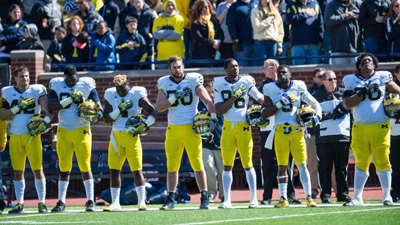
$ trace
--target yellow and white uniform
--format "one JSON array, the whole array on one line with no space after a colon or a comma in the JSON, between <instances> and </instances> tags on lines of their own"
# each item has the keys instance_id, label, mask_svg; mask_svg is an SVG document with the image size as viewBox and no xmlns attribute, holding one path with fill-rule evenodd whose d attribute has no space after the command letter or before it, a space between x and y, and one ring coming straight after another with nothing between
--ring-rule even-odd
<instances>
[{"instance_id":1,"label":"yellow and white uniform","mask_svg":"<svg viewBox=\"0 0 400 225\"><path fill-rule=\"evenodd\" d=\"M372 155L375 166L378 171L382 171L392 169L389 160L390 138L390 123L389 119L385 114L383 104L386 93L386 84L392 81L392 76L390 72L386 71L378 71L368 78L366 79L359 75L355 74L346 75L343 79L343 83L345 87L345 91L352 91L353 94L357 92L370 82L372 84L377 83L379 86L379 92L377 92L367 95L365 99L358 105L352 109L354 120L352 131L352 136L351 147L356 157L355 166L365 171L369 169L370 162Z\"/></svg>"},{"instance_id":2,"label":"yellow and white uniform","mask_svg":"<svg viewBox=\"0 0 400 225\"><path fill-rule=\"evenodd\" d=\"M0 148L5 147L7 142L7 121L0 120ZM3 104L3 100L1 97L0 99L0 107L1 109Z\"/></svg>"},{"instance_id":3,"label":"yellow and white uniform","mask_svg":"<svg viewBox=\"0 0 400 225\"><path fill-rule=\"evenodd\" d=\"M215 104L226 102L232 97L232 87L236 89L240 87L240 86L245 87L245 95L237 99L230 109L224 114L224 119L223 130L221 138L221 152L223 160L225 166L233 166L236 153L236 149L238 149L243 167L248 168L253 167L252 156L253 142L250 125L247 123L246 118L247 107L249 99L249 95L256 100L261 99L262 95L255 86L255 81L253 77L249 75L240 75L235 82L229 82L227 77L218 77L214 79L213 86L215 90Z\"/></svg>"},{"instance_id":4,"label":"yellow and white uniform","mask_svg":"<svg viewBox=\"0 0 400 225\"><path fill-rule=\"evenodd\" d=\"M29 85L28 89L21 93L16 86L12 86L4 87L2 90L2 97L4 100L3 108L11 108L17 105L21 98L28 98L32 97L35 99L35 103L33 107L21 110L11 119L10 150L10 154L12 165L14 170L23 171L25 170L25 165L26 157L28 157L32 170L38 170L42 169L42 149L41 136L39 135L32 137L28 132L27 125L31 116L34 114L39 114L41 111L41 107L39 103L39 99L47 94L46 89L43 85L38 84ZM29 143L30 138L31 142Z\"/></svg>"},{"instance_id":5,"label":"yellow and white uniform","mask_svg":"<svg viewBox=\"0 0 400 225\"><path fill-rule=\"evenodd\" d=\"M140 140L139 135L133 136L131 132L126 132L126 121L132 116L141 113L142 108L139 106L139 102L143 97L147 97L147 92L146 88L137 86L130 89L126 96L122 97L118 94L115 87L109 88L105 91L104 97L107 102L112 106L112 110L114 110L123 102L131 100L134 105L126 111L121 113L113 123L113 127L111 137L109 144L108 164L110 169L121 170L126 158L128 159L131 171L137 171L142 169L142 146Z\"/></svg>"},{"instance_id":6,"label":"yellow and white uniform","mask_svg":"<svg viewBox=\"0 0 400 225\"><path fill-rule=\"evenodd\" d=\"M58 116L59 122L57 132L57 142L56 146L59 159L59 164L61 172L66 172L71 170L73 153L75 152L79 167L82 173L90 171L90 163L92 143L92 136L90 128L90 122L78 117L78 108L76 104L72 104L59 111ZM72 87L68 87L63 78L59 77L57 78L53 78L50 82L50 89L55 92L59 101L61 101L69 97L75 91L82 91L84 99L87 100L91 92L96 86L94 79L87 77L80 77L76 84Z\"/></svg>"},{"instance_id":7,"label":"yellow and white uniform","mask_svg":"<svg viewBox=\"0 0 400 225\"><path fill-rule=\"evenodd\" d=\"M291 153L297 166L305 163L307 158L306 148L303 131L296 119L297 110L301 107L302 100L303 101L313 106L319 116L321 115L321 108L318 102L310 95L304 82L303 81L293 80L287 89L282 89L276 82L272 82L265 85L263 89L263 94L271 99L274 105L279 102L280 102L283 94L289 95L292 94L295 96L295 101L287 105L280 108L275 115L275 130L269 135L275 135L268 138L269 139L273 137L278 165L284 166L288 165L289 153Z\"/></svg>"},{"instance_id":8,"label":"yellow and white uniform","mask_svg":"<svg viewBox=\"0 0 400 225\"><path fill-rule=\"evenodd\" d=\"M191 89L191 94L182 99L176 100L174 104L172 104L168 111L168 126L167 128L165 145L167 160L167 167L169 172L175 172L179 170L183 149L185 148L189 158L192 167L194 171L202 171L204 167L202 161L202 146L200 137L193 128L193 120L197 112L197 106L200 98L196 94L196 88L203 84L203 76L198 73L187 73L182 80L178 83L173 79L172 75L169 75L159 78L157 85L158 89L164 91L168 97L175 94L178 86L182 89L187 87Z\"/></svg>"}]
</instances>

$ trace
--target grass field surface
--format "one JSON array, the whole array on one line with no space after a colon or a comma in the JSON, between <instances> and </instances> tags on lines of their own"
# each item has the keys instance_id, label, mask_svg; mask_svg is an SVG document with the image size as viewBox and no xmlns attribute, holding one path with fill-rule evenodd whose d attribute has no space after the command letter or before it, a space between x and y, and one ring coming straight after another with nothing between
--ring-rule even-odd
<instances>
[{"instance_id":1,"label":"grass field surface","mask_svg":"<svg viewBox=\"0 0 400 225\"><path fill-rule=\"evenodd\" d=\"M158 209L162 205L149 205L147 211L137 211L137 207L133 206L123 206L121 212L103 212L102 210L105 206L97 207L97 211L93 213L88 213L84 212L84 206L67 206L66 212L57 214L53 213L39 214L36 207L29 207L25 208L25 213L16 215L10 215L4 214L0 216L0 224L111 224L115 225L120 224L143 224L147 225L156 224L160 225L169 224L251 224L292 224L296 225L303 224L334 224L369 225L400 224L400 203L393 206L383 206L381 201L365 201L363 207L342 207L341 204L319 204L319 207L313 208L306 207L305 204L299 205L292 205L288 208L273 208L273 205L265 206L261 206L255 209L248 209L246 203L234 203L232 209L217 209L219 203L212 203L209 210L198 210L199 203L181 204L177 204L175 210L169 211L159 211Z\"/></svg>"}]
</instances>

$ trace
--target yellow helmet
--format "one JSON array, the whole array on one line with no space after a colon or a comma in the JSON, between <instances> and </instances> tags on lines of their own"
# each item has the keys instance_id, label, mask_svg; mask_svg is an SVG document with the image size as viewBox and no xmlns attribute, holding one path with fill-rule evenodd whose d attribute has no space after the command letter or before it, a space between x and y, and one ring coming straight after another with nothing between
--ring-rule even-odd
<instances>
[{"instance_id":1,"label":"yellow helmet","mask_svg":"<svg viewBox=\"0 0 400 225\"><path fill-rule=\"evenodd\" d=\"M78 109L78 116L86 120L87 121L91 121L91 118L96 114L98 109L96 104L91 100L84 100L83 102L79 104Z\"/></svg>"},{"instance_id":2,"label":"yellow helmet","mask_svg":"<svg viewBox=\"0 0 400 225\"><path fill-rule=\"evenodd\" d=\"M39 134L42 134L48 132L51 128L48 124L46 128L47 129L45 129L41 131L38 129L40 124L42 123L45 117L44 115L40 114L33 114L29 120L28 125L27 123L28 130L31 136L35 136Z\"/></svg>"},{"instance_id":3,"label":"yellow helmet","mask_svg":"<svg viewBox=\"0 0 400 225\"><path fill-rule=\"evenodd\" d=\"M143 136L147 134L149 130L149 126L148 128L146 124L146 129L139 133L138 133L135 131L134 131L138 126L146 121L147 117L145 115L141 114L136 114L136 115L129 118L126 123L126 132L129 132L136 136L137 135L139 135Z\"/></svg>"},{"instance_id":4,"label":"yellow helmet","mask_svg":"<svg viewBox=\"0 0 400 225\"><path fill-rule=\"evenodd\" d=\"M252 126L256 125L261 128L264 128L268 126L270 121L268 120L270 119L266 119L261 116L261 109L262 109L261 105L252 105L247 111L246 115L246 119L249 125Z\"/></svg>"},{"instance_id":5,"label":"yellow helmet","mask_svg":"<svg viewBox=\"0 0 400 225\"><path fill-rule=\"evenodd\" d=\"M196 133L200 135L203 139L206 139L212 136L211 130L212 129L208 123L207 122L211 120L211 115L209 112L205 111L199 111L195 116L193 121L193 125Z\"/></svg>"},{"instance_id":6,"label":"yellow helmet","mask_svg":"<svg viewBox=\"0 0 400 225\"><path fill-rule=\"evenodd\" d=\"M312 118L317 115L316 114L315 110L310 106L308 106L302 105L301 108L298 109L296 114L296 118L299 124L304 127L310 127L310 129L313 125L313 123Z\"/></svg>"},{"instance_id":7,"label":"yellow helmet","mask_svg":"<svg viewBox=\"0 0 400 225\"><path fill-rule=\"evenodd\" d=\"M396 119L400 118L400 100L398 95L390 93L391 94L388 94L384 100L384 111L386 115L390 118L394 118Z\"/></svg>"}]
</instances>

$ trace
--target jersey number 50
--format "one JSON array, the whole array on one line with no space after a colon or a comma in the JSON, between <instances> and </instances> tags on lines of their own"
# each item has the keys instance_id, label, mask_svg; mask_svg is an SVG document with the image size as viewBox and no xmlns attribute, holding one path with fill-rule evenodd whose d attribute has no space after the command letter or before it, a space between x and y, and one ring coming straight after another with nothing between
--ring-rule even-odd
<instances>
[{"instance_id":1,"label":"jersey number 50","mask_svg":"<svg viewBox=\"0 0 400 225\"><path fill-rule=\"evenodd\" d=\"M191 91L189 96L187 97L182 98L175 101L174 104L171 105L171 107L175 107L179 105L179 100L183 106L187 106L192 104L193 102L193 96L192 91ZM176 91L177 90L168 90L167 93L167 97L168 99L171 95L175 95Z\"/></svg>"},{"instance_id":2,"label":"jersey number 50","mask_svg":"<svg viewBox=\"0 0 400 225\"><path fill-rule=\"evenodd\" d=\"M32 106L34 107L24 109L23 112L23 114L34 114L36 105L36 103ZM19 100L18 99L14 99L11 104L11 107L9 108L12 108L17 105L18 105ZM22 113L21 109L17 114L21 114Z\"/></svg>"}]
</instances>

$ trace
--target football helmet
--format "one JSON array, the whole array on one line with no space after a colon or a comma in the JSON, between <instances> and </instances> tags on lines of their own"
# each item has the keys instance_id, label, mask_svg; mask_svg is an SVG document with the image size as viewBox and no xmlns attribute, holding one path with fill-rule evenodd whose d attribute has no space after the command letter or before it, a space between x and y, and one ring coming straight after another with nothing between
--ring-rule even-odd
<instances>
[{"instance_id":1,"label":"football helmet","mask_svg":"<svg viewBox=\"0 0 400 225\"><path fill-rule=\"evenodd\" d=\"M393 93L389 94L388 94L384 100L384 111L386 115L390 118L392 118L396 119L400 118L400 100L398 95L396 94L391 94Z\"/></svg>"},{"instance_id":2,"label":"football helmet","mask_svg":"<svg viewBox=\"0 0 400 225\"><path fill-rule=\"evenodd\" d=\"M28 130L31 136L34 136L48 132L51 128L44 120L45 116L40 114L34 114L29 120L28 125L27 123Z\"/></svg>"},{"instance_id":3,"label":"football helmet","mask_svg":"<svg viewBox=\"0 0 400 225\"><path fill-rule=\"evenodd\" d=\"M84 100L80 105L79 103L78 110L78 116L82 118L87 121L92 121L92 119L95 115L96 114L98 109L96 104L91 100Z\"/></svg>"},{"instance_id":4,"label":"football helmet","mask_svg":"<svg viewBox=\"0 0 400 225\"><path fill-rule=\"evenodd\" d=\"M261 109L262 109L261 105L252 105L247 111L246 115L246 119L249 125L252 126L256 125L261 128L264 128L268 126L270 121L268 120L270 119L264 119L261 114Z\"/></svg>"},{"instance_id":5,"label":"football helmet","mask_svg":"<svg viewBox=\"0 0 400 225\"><path fill-rule=\"evenodd\" d=\"M199 111L195 116L193 121L193 125L196 133L200 135L203 139L207 139L211 136L213 136L211 132L212 132L212 128L211 128L209 123L206 123L211 120L211 115L209 112L205 111Z\"/></svg>"},{"instance_id":6,"label":"football helmet","mask_svg":"<svg viewBox=\"0 0 400 225\"><path fill-rule=\"evenodd\" d=\"M147 134L149 130L149 128L145 122L147 118L145 115L141 114L136 114L136 115L129 118L126 123L126 132L129 132L133 134L134 136L139 135L143 136ZM136 129L140 126L143 126L144 123L144 129Z\"/></svg>"},{"instance_id":7,"label":"football helmet","mask_svg":"<svg viewBox=\"0 0 400 225\"><path fill-rule=\"evenodd\" d=\"M316 115L316 113L314 109L310 106L308 106L302 105L301 108L298 109L296 114L296 118L299 124L304 127L309 127L309 128L313 127L313 117L317 116Z\"/></svg>"}]
</instances>

